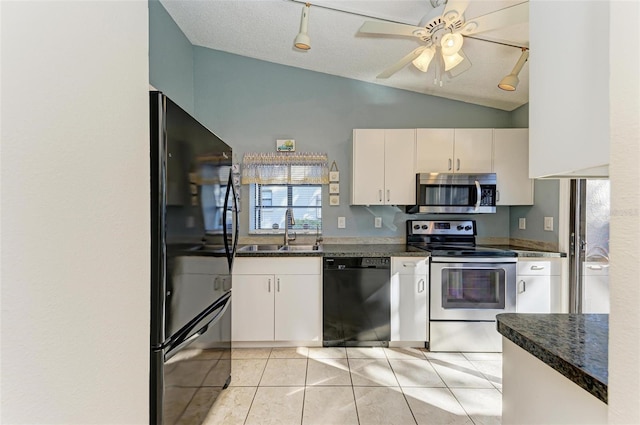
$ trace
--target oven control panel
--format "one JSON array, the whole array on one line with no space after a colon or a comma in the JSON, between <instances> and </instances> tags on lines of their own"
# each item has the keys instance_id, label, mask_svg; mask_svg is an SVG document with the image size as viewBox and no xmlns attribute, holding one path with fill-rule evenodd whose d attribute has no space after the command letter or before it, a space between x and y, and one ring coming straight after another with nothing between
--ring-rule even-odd
<instances>
[{"instance_id":1,"label":"oven control panel","mask_svg":"<svg viewBox=\"0 0 640 425\"><path fill-rule=\"evenodd\" d=\"M474 236L476 232L475 220L444 220L440 221L434 220L411 220L407 222L407 235L444 235L467 236Z\"/></svg>"}]
</instances>

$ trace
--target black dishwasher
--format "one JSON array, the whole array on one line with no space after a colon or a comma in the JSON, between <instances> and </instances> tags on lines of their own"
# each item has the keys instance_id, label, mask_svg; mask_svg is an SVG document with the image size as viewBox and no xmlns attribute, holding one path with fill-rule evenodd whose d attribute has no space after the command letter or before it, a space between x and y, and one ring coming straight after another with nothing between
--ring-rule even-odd
<instances>
[{"instance_id":1,"label":"black dishwasher","mask_svg":"<svg viewBox=\"0 0 640 425\"><path fill-rule=\"evenodd\" d=\"M388 347L390 338L390 257L325 257L323 263L323 346L363 346L368 347L379 346Z\"/></svg>"}]
</instances>

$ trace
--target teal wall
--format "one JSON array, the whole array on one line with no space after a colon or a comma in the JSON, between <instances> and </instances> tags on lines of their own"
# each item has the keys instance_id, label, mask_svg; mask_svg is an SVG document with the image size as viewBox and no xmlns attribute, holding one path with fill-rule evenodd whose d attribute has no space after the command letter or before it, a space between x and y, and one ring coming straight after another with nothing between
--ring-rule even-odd
<instances>
[{"instance_id":1,"label":"teal wall","mask_svg":"<svg viewBox=\"0 0 640 425\"><path fill-rule=\"evenodd\" d=\"M275 151L275 139L295 138L297 151L327 152L330 162L335 160L341 173L340 206L330 207L324 201L323 216L323 234L328 237L347 236L403 237L406 219L419 217L405 214L401 208L382 206L350 206L351 154L352 129L357 128L483 127L487 128L528 127L528 104L512 112L479 106L266 62L192 45L157 0L150 0L150 81L153 86L164 92L234 148L234 162L241 162L243 153L251 151L270 152ZM554 209L557 217L557 202L547 205L554 182L536 183L536 201L543 204L532 207L499 207L497 214L472 216L478 221L481 237L509 237L513 229L513 211L531 218ZM241 200L243 207L241 213L242 234L247 234L249 187L243 185ZM550 232L537 232L532 228L523 237L545 241ZM338 216L346 217L347 229L337 229ZM383 227L377 230L373 225L375 216L383 217ZM322 199L328 200L328 193L325 187Z\"/></svg>"},{"instance_id":2,"label":"teal wall","mask_svg":"<svg viewBox=\"0 0 640 425\"><path fill-rule=\"evenodd\" d=\"M340 206L329 207L326 187L324 192L323 233L327 236L379 236L383 237L404 236L404 223L408 216L396 207L377 207L349 206L352 153L352 132L354 128L480 127L509 127L512 115L508 112L387 87L271 63L195 46L195 107L197 116L203 123L234 148L234 161L241 162L242 154L249 151L274 152L276 139L291 138L296 140L296 151L328 152L330 162L335 160L341 173ZM478 216L483 233L508 237L508 207L498 216ZM347 229L337 229L337 219L340 215L346 217ZM382 217L384 226L380 229L374 228L374 216ZM248 206L248 187L243 187L241 202ZM241 223L248 223L248 212L244 208L241 213Z\"/></svg>"},{"instance_id":3,"label":"teal wall","mask_svg":"<svg viewBox=\"0 0 640 425\"><path fill-rule=\"evenodd\" d=\"M185 110L193 114L194 110L193 46L176 24L158 0L149 0L149 80L151 85L157 89L162 91Z\"/></svg>"}]
</instances>

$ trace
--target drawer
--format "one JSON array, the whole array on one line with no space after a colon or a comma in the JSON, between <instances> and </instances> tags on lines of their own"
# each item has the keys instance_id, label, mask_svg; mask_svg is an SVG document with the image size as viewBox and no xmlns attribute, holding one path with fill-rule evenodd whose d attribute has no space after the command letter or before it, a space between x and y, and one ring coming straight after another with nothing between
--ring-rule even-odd
<instances>
[{"instance_id":1,"label":"drawer","mask_svg":"<svg viewBox=\"0 0 640 425\"><path fill-rule=\"evenodd\" d=\"M392 274L415 275L424 275L428 273L429 258L419 257L391 257L391 270Z\"/></svg>"},{"instance_id":2,"label":"drawer","mask_svg":"<svg viewBox=\"0 0 640 425\"><path fill-rule=\"evenodd\" d=\"M561 274L561 263L559 260L551 259L545 260L532 260L518 261L517 266L517 275L528 275L532 276L539 275L544 275L548 276Z\"/></svg>"},{"instance_id":3,"label":"drawer","mask_svg":"<svg viewBox=\"0 0 640 425\"><path fill-rule=\"evenodd\" d=\"M305 275L320 275L322 267L322 257L286 257L288 258L281 257L277 258L273 257L235 257L233 267L233 274L257 275L272 274L279 274L284 275L288 274Z\"/></svg>"}]
</instances>

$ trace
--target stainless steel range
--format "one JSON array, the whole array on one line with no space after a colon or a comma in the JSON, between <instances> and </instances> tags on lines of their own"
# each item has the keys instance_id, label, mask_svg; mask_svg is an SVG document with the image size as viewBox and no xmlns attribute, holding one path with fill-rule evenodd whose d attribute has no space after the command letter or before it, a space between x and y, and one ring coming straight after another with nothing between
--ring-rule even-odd
<instances>
[{"instance_id":1,"label":"stainless steel range","mask_svg":"<svg viewBox=\"0 0 640 425\"><path fill-rule=\"evenodd\" d=\"M430 252L430 351L501 351L501 339L495 328L495 316L500 313L516 311L516 252L476 245L476 220L409 220L407 224L407 245Z\"/></svg>"}]
</instances>

